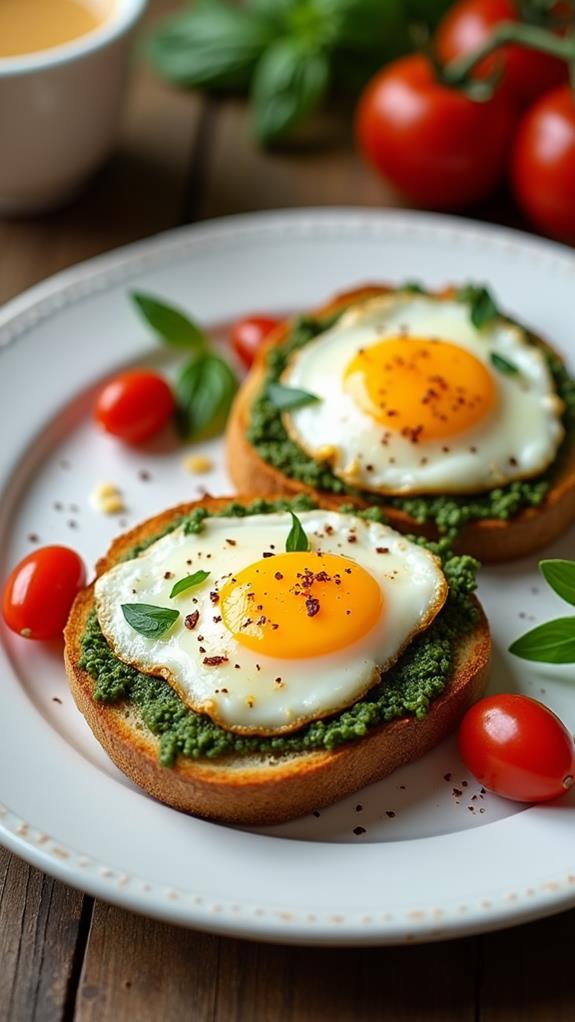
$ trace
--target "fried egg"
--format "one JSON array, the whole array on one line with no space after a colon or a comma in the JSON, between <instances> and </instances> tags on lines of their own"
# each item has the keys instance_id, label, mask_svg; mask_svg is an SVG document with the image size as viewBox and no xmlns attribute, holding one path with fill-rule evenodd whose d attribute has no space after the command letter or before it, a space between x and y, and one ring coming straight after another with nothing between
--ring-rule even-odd
<instances>
[{"instance_id":1,"label":"fried egg","mask_svg":"<svg viewBox=\"0 0 575 1022\"><path fill-rule=\"evenodd\" d=\"M182 526L155 542L138 557L116 565L97 580L95 589L96 609L101 629L117 658L147 674L163 676L192 710L208 715L225 729L240 733L265 735L290 731L352 705L375 684L417 634L429 626L447 598L447 582L434 555L385 526L352 515L320 510L301 513L300 520L310 542L310 551L285 552L286 541L292 522L288 513L206 519L199 534L187 534ZM176 621L159 638L143 635L129 624L122 609L125 604L143 604L180 611ZM209 577L173 598L170 594L176 582L203 569Z\"/></svg>"},{"instance_id":2,"label":"fried egg","mask_svg":"<svg viewBox=\"0 0 575 1022\"><path fill-rule=\"evenodd\" d=\"M541 473L554 459L564 434L561 418L563 404L556 391L542 350L530 343L525 330L499 317L479 330L471 322L469 306L454 299L398 292L365 302L346 312L337 323L294 354L281 378L282 385L307 391L320 400L284 413L284 423L292 439L313 458L328 463L335 475L354 487L393 494L478 492Z\"/></svg>"}]
</instances>

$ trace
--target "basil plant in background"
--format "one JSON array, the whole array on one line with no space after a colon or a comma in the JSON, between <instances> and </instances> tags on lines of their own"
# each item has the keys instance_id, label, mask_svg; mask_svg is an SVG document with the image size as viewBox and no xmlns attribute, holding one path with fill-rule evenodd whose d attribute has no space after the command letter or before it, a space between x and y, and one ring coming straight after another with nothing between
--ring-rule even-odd
<instances>
[{"instance_id":1,"label":"basil plant in background","mask_svg":"<svg viewBox=\"0 0 575 1022\"><path fill-rule=\"evenodd\" d=\"M519 638L509 647L511 652L525 660L556 664L575 663L575 615L555 619L536 627ZM571 605L575 605L575 562L561 559L548 559L540 562L539 567L546 581L561 598Z\"/></svg>"},{"instance_id":2,"label":"basil plant in background","mask_svg":"<svg viewBox=\"0 0 575 1022\"><path fill-rule=\"evenodd\" d=\"M453 0L244 0L243 5L231 0L198 0L179 13L161 21L147 42L147 55L160 76L178 86L200 88L212 93L235 93L249 96L253 125L257 138L266 145L281 139L316 110L331 91L356 95L381 65L411 49L410 27L414 24L431 28Z\"/></svg>"}]
</instances>

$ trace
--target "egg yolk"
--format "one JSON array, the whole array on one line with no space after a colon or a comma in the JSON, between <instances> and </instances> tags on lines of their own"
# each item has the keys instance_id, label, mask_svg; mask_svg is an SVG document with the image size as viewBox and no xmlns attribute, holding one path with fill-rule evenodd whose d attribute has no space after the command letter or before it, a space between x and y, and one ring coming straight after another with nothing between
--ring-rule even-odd
<instances>
[{"instance_id":1,"label":"egg yolk","mask_svg":"<svg viewBox=\"0 0 575 1022\"><path fill-rule=\"evenodd\" d=\"M293 552L279 554L253 563L235 574L220 590L220 612L225 626L241 644L264 655L281 658L306 658L334 652L357 641L375 625L381 615L383 599L380 586L373 576L351 559L333 554Z\"/></svg>"},{"instance_id":2,"label":"egg yolk","mask_svg":"<svg viewBox=\"0 0 575 1022\"><path fill-rule=\"evenodd\" d=\"M488 368L468 351L447 341L404 337L393 337L358 351L345 370L344 385L360 408L391 431L400 433L412 442L443 439L467 431L485 419L496 403L496 385Z\"/></svg>"}]
</instances>

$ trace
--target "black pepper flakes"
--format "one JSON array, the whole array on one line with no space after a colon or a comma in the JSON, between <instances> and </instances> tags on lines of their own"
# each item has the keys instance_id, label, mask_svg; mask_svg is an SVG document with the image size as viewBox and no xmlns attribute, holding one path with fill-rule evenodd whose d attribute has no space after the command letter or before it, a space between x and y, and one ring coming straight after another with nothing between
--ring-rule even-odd
<instances>
[{"instance_id":1,"label":"black pepper flakes","mask_svg":"<svg viewBox=\"0 0 575 1022\"><path fill-rule=\"evenodd\" d=\"M319 600L315 597L310 595L306 597L305 604L306 610L308 617L313 617L317 615L320 609L320 605Z\"/></svg>"},{"instance_id":2,"label":"black pepper flakes","mask_svg":"<svg viewBox=\"0 0 575 1022\"><path fill-rule=\"evenodd\" d=\"M204 657L203 664L210 666L218 666L224 663L228 662L228 657L221 655L214 656L208 656ZM205 652L204 649L200 651Z\"/></svg>"},{"instance_id":3,"label":"black pepper flakes","mask_svg":"<svg viewBox=\"0 0 575 1022\"><path fill-rule=\"evenodd\" d=\"M358 836L362 835L366 833L366 828L365 828L361 826L356 826L353 830L354 835Z\"/></svg>"}]
</instances>

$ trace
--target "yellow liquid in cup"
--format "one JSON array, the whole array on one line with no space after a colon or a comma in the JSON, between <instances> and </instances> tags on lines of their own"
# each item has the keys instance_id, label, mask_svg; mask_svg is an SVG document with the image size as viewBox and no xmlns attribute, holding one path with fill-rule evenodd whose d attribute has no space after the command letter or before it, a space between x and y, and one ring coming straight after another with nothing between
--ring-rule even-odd
<instances>
[{"instance_id":1,"label":"yellow liquid in cup","mask_svg":"<svg viewBox=\"0 0 575 1022\"><path fill-rule=\"evenodd\" d=\"M113 8L113 0L0 0L0 58L33 53L61 45L77 38L95 29L105 21Z\"/></svg>"}]
</instances>

